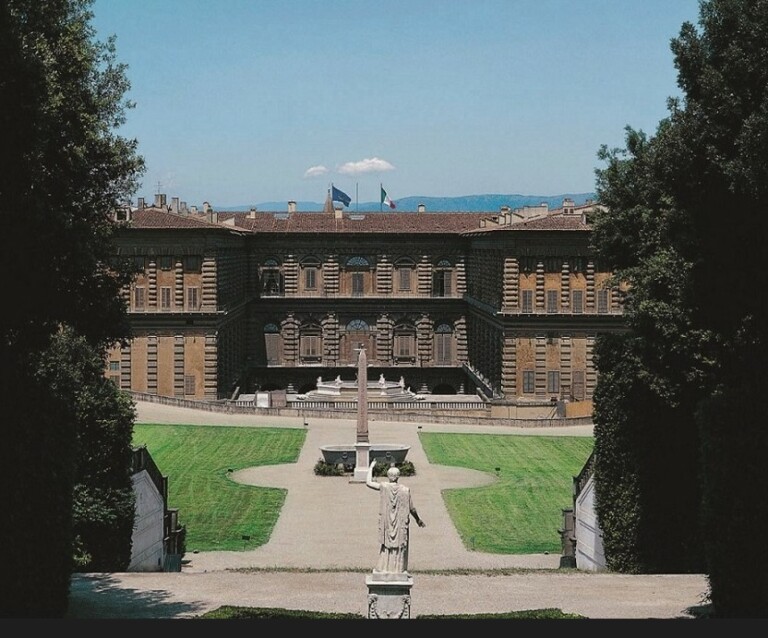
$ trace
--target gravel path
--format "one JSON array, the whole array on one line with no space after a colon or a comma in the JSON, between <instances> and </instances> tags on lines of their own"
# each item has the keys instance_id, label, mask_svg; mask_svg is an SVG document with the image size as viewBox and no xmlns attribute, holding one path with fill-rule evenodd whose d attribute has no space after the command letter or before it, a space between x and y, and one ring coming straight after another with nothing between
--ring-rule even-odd
<instances>
[{"instance_id":1,"label":"gravel path","mask_svg":"<svg viewBox=\"0 0 768 638\"><path fill-rule=\"evenodd\" d=\"M297 463L246 469L233 474L232 479L248 484L287 488L287 498L269 543L252 551L188 552L181 573L80 574L73 577L68 618L190 618L223 605L270 607L367 614L366 576L375 564L378 493L346 477L316 477L313 470L323 444L354 444L356 421L345 419L310 419L306 441ZM552 607L591 618L649 619L690 618L692 609L703 604L708 584L704 575L625 575L559 570L559 554L499 555L467 550L450 520L441 496L441 489L476 486L496 480L493 474L429 464L419 443L418 431L438 431L591 436L592 426L549 427L540 429L446 424L377 422L369 423L370 443L399 443L411 446L407 456L417 468L417 475L400 479L411 488L415 505L427 527L412 526L409 570L414 579L411 614L484 613ZM138 402L138 423L173 423L292 427L303 427L303 419L222 414ZM435 574L442 570L461 570L467 574ZM252 572L233 571L252 568Z\"/></svg>"}]
</instances>

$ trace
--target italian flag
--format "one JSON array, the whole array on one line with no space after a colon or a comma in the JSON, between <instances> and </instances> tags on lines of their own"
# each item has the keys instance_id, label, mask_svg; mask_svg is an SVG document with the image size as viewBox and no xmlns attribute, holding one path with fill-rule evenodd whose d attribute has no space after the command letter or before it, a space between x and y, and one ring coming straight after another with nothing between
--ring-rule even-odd
<instances>
[{"instance_id":1,"label":"italian flag","mask_svg":"<svg viewBox=\"0 0 768 638\"><path fill-rule=\"evenodd\" d=\"M396 207L395 203L390 199L385 190L381 186L381 204L386 204L390 209L395 209Z\"/></svg>"}]
</instances>

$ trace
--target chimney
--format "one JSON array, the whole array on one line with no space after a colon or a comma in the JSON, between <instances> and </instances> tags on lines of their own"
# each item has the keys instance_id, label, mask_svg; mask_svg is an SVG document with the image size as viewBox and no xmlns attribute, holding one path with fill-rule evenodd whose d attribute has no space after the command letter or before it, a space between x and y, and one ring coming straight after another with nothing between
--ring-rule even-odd
<instances>
[{"instance_id":1,"label":"chimney","mask_svg":"<svg viewBox=\"0 0 768 638\"><path fill-rule=\"evenodd\" d=\"M165 207L166 205L166 196L167 195L159 193L155 195L154 206L157 207Z\"/></svg>"},{"instance_id":2,"label":"chimney","mask_svg":"<svg viewBox=\"0 0 768 638\"><path fill-rule=\"evenodd\" d=\"M252 207L251 207L249 212L248 214L248 218L251 219L255 219L256 217L256 210L257 210L255 206L254 206Z\"/></svg>"},{"instance_id":3,"label":"chimney","mask_svg":"<svg viewBox=\"0 0 768 638\"><path fill-rule=\"evenodd\" d=\"M296 202L292 200L288 202L288 212L289 214L296 213Z\"/></svg>"},{"instance_id":4,"label":"chimney","mask_svg":"<svg viewBox=\"0 0 768 638\"><path fill-rule=\"evenodd\" d=\"M218 223L218 213L214 209L209 207L207 214L209 223Z\"/></svg>"},{"instance_id":5,"label":"chimney","mask_svg":"<svg viewBox=\"0 0 768 638\"><path fill-rule=\"evenodd\" d=\"M426 209L425 205L423 203L419 203L417 207L417 212L420 213L424 213Z\"/></svg>"},{"instance_id":6,"label":"chimney","mask_svg":"<svg viewBox=\"0 0 768 638\"><path fill-rule=\"evenodd\" d=\"M138 199L137 208L140 210L144 208L145 208L145 201L144 197L139 197Z\"/></svg>"},{"instance_id":7,"label":"chimney","mask_svg":"<svg viewBox=\"0 0 768 638\"><path fill-rule=\"evenodd\" d=\"M196 205L192 205L190 208L190 213L196 215L198 212L198 210Z\"/></svg>"},{"instance_id":8,"label":"chimney","mask_svg":"<svg viewBox=\"0 0 768 638\"><path fill-rule=\"evenodd\" d=\"M181 214L188 214L188 210L187 203L186 201L181 201L180 204L180 209L179 209Z\"/></svg>"},{"instance_id":9,"label":"chimney","mask_svg":"<svg viewBox=\"0 0 768 638\"><path fill-rule=\"evenodd\" d=\"M573 212L574 208L574 202L572 198L564 198L562 206L563 210L567 213L569 212Z\"/></svg>"},{"instance_id":10,"label":"chimney","mask_svg":"<svg viewBox=\"0 0 768 638\"><path fill-rule=\"evenodd\" d=\"M173 197L172 199L171 208L171 212L178 214L179 212L179 198L177 197Z\"/></svg>"},{"instance_id":11,"label":"chimney","mask_svg":"<svg viewBox=\"0 0 768 638\"><path fill-rule=\"evenodd\" d=\"M343 208L340 206L334 208L334 218L337 219L342 219L343 217Z\"/></svg>"},{"instance_id":12,"label":"chimney","mask_svg":"<svg viewBox=\"0 0 768 638\"><path fill-rule=\"evenodd\" d=\"M203 212L204 214L208 214L211 210L211 206L210 205L207 201L203 203Z\"/></svg>"}]
</instances>

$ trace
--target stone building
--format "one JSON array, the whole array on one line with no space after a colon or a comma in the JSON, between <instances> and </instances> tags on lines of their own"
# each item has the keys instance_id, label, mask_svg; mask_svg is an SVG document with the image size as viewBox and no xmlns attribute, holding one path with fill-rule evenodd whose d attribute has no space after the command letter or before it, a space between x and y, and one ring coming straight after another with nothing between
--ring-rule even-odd
<instances>
[{"instance_id":1,"label":"stone building","mask_svg":"<svg viewBox=\"0 0 768 638\"><path fill-rule=\"evenodd\" d=\"M118 212L117 258L134 260L139 273L127 294L132 331L130 346L111 351L107 374L124 389L172 397L217 400L243 393L280 389L302 393L314 388L319 377L354 379L358 347L365 346L372 375L404 380L407 387L424 394L481 394L503 416L522 406L566 400L589 408L596 378L591 351L597 332L622 329L620 291L607 285L609 274L600 268L589 247L589 215L595 205L575 206L567 199L561 209L550 210L545 206L481 213L415 212L358 213L342 211L327 201L324 212L298 213L294 201L282 212L216 212L206 202L201 212L174 197L169 205L162 194L149 206L140 198L138 208Z\"/></svg>"}]
</instances>

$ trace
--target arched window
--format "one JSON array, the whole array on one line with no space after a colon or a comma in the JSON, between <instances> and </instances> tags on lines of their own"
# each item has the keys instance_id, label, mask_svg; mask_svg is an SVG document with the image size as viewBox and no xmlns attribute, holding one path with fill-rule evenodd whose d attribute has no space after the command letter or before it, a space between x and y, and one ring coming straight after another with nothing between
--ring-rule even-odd
<instances>
[{"instance_id":1,"label":"arched window","mask_svg":"<svg viewBox=\"0 0 768 638\"><path fill-rule=\"evenodd\" d=\"M452 263L446 259L440 259L435 265L433 272L433 279L432 294L436 297L447 297L452 295L453 267Z\"/></svg>"},{"instance_id":2,"label":"arched window","mask_svg":"<svg viewBox=\"0 0 768 638\"><path fill-rule=\"evenodd\" d=\"M359 256L354 256L347 259L346 265L348 269L361 268L366 269L370 266L369 262L365 257Z\"/></svg>"},{"instance_id":3,"label":"arched window","mask_svg":"<svg viewBox=\"0 0 768 638\"><path fill-rule=\"evenodd\" d=\"M448 365L452 364L453 340L453 329L448 323L441 323L435 330L435 361L437 365Z\"/></svg>"},{"instance_id":4,"label":"arched window","mask_svg":"<svg viewBox=\"0 0 768 638\"><path fill-rule=\"evenodd\" d=\"M347 331L368 331L369 327L367 323L361 319L355 319L347 323L346 327Z\"/></svg>"},{"instance_id":5,"label":"arched window","mask_svg":"<svg viewBox=\"0 0 768 638\"><path fill-rule=\"evenodd\" d=\"M359 347L365 347L369 361L374 358L374 342L372 333L369 324L362 319L356 318L347 323L342 336L341 349L342 359L347 363L352 364L357 362L359 354Z\"/></svg>"},{"instance_id":6,"label":"arched window","mask_svg":"<svg viewBox=\"0 0 768 638\"><path fill-rule=\"evenodd\" d=\"M262 275L262 296L274 296L282 294L282 279L279 262L274 258L267 258L264 262L261 269Z\"/></svg>"}]
</instances>

